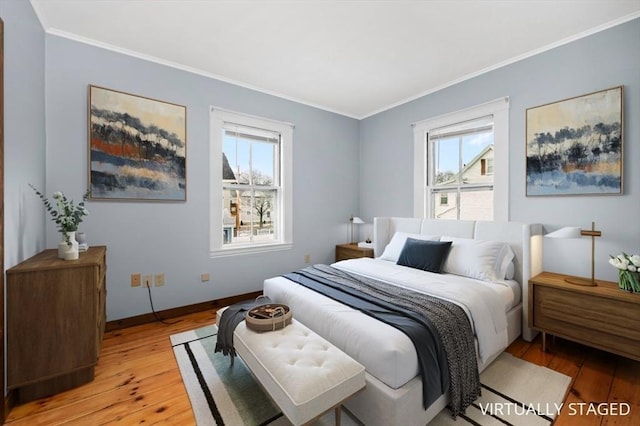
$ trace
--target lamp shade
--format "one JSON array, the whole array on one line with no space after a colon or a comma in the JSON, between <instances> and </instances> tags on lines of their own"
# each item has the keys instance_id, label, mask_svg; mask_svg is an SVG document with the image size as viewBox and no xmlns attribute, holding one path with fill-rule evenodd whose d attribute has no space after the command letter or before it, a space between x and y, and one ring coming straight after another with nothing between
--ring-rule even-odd
<instances>
[{"instance_id":1,"label":"lamp shade","mask_svg":"<svg viewBox=\"0 0 640 426\"><path fill-rule=\"evenodd\" d=\"M545 235L545 237L551 238L568 239L581 238L582 234L582 231L580 227L564 227L552 232Z\"/></svg>"},{"instance_id":2,"label":"lamp shade","mask_svg":"<svg viewBox=\"0 0 640 426\"><path fill-rule=\"evenodd\" d=\"M601 231L595 230L595 222L592 222L591 230L583 230L578 227L564 227L545 235L545 237L563 239L575 239L580 238L583 236L591 236L591 279L586 279L578 277L565 277L564 281L574 284L586 286L598 286L595 277L595 237L599 237L602 235Z\"/></svg>"},{"instance_id":3,"label":"lamp shade","mask_svg":"<svg viewBox=\"0 0 640 426\"><path fill-rule=\"evenodd\" d=\"M355 224L363 224L365 223L361 218L357 217L353 217L351 220L352 223Z\"/></svg>"}]
</instances>

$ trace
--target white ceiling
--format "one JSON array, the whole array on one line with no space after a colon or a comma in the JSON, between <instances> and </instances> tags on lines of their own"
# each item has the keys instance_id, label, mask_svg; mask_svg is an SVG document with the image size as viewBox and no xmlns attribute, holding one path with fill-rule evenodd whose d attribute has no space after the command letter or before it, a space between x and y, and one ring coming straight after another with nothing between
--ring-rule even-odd
<instances>
[{"instance_id":1,"label":"white ceiling","mask_svg":"<svg viewBox=\"0 0 640 426\"><path fill-rule=\"evenodd\" d=\"M323 0L257 1L181 0L30 0L47 32L167 64L356 118L363 118L465 79L640 16L640 0L460 0L390 1Z\"/></svg>"}]
</instances>

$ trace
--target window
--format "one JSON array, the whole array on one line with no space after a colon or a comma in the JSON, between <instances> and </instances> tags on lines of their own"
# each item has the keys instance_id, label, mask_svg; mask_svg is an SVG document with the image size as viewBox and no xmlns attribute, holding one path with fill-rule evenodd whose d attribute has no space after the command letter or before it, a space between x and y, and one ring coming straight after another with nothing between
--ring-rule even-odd
<instances>
[{"instance_id":1,"label":"window","mask_svg":"<svg viewBox=\"0 0 640 426\"><path fill-rule=\"evenodd\" d=\"M508 97L475 107L427 120L414 124L414 214L419 217L461 220L508 220ZM493 171L497 163L498 169Z\"/></svg>"},{"instance_id":2,"label":"window","mask_svg":"<svg viewBox=\"0 0 640 426\"><path fill-rule=\"evenodd\" d=\"M493 174L493 158L483 158L480 160L481 164L481 175L489 175Z\"/></svg>"},{"instance_id":3,"label":"window","mask_svg":"<svg viewBox=\"0 0 640 426\"><path fill-rule=\"evenodd\" d=\"M439 219L462 219L493 220L493 176L486 173L487 158L493 158L493 117L485 117L471 122L459 123L431 130L427 136L427 148L428 190L433 200L446 198L447 204L431 203L431 217ZM452 198L452 204L447 201Z\"/></svg>"},{"instance_id":4,"label":"window","mask_svg":"<svg viewBox=\"0 0 640 426\"><path fill-rule=\"evenodd\" d=\"M291 199L292 125L254 117L214 108L211 117L211 220L210 251L212 256L221 256L291 248L291 227L292 214Z\"/></svg>"}]
</instances>

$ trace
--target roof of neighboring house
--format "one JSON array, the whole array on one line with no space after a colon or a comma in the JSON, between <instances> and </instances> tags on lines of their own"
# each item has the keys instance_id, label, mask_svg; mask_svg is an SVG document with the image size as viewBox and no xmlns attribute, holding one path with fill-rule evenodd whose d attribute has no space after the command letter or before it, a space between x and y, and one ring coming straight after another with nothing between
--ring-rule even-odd
<instances>
[{"instance_id":1,"label":"roof of neighboring house","mask_svg":"<svg viewBox=\"0 0 640 426\"><path fill-rule=\"evenodd\" d=\"M231 167L225 154L223 152L223 159L222 157L223 167L223 180L230 180L235 181L236 177Z\"/></svg>"},{"instance_id":2,"label":"roof of neighboring house","mask_svg":"<svg viewBox=\"0 0 640 426\"><path fill-rule=\"evenodd\" d=\"M463 167L459 174L463 176L464 176L464 173L468 170L476 163L485 156L488 151L493 150L494 146L495 145L491 144L486 147L481 151L471 160L466 164ZM457 178L440 183L442 184L446 184L451 183L457 181Z\"/></svg>"}]
</instances>

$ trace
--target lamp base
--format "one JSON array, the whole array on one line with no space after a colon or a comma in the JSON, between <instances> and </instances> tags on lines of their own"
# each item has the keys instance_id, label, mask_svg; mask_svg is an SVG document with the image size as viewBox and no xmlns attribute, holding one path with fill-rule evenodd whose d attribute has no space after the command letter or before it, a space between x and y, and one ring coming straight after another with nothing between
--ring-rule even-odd
<instances>
[{"instance_id":1,"label":"lamp base","mask_svg":"<svg viewBox=\"0 0 640 426\"><path fill-rule=\"evenodd\" d=\"M595 280L577 277L565 277L564 280L566 282L572 284L584 286L597 286L597 284Z\"/></svg>"}]
</instances>

